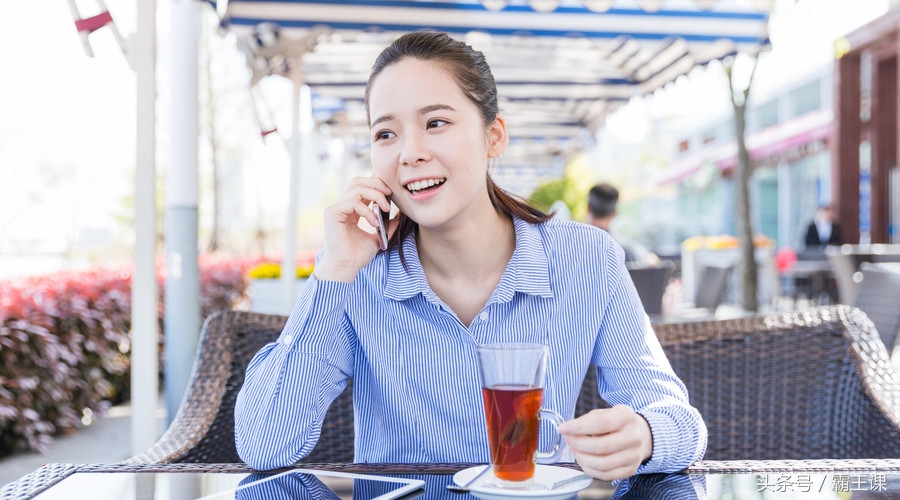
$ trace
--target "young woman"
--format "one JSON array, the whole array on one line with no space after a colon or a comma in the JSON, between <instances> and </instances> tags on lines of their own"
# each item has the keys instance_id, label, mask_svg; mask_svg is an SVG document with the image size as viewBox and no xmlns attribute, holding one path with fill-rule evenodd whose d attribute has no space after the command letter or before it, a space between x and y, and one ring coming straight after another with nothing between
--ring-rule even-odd
<instances>
[{"instance_id":1,"label":"young woman","mask_svg":"<svg viewBox=\"0 0 900 500\"><path fill-rule=\"evenodd\" d=\"M507 124L499 114L495 81L482 54L442 33L416 32L402 36L379 55L365 89L375 176L355 179L339 201L325 210L325 248L278 341L264 347L251 362L235 410L237 449L242 459L259 470L291 465L313 450L328 405L353 377L356 431L355 452L357 462L489 462L489 451L475 350L478 343L531 342L549 345L552 354L543 405L570 419L560 428L572 457L590 474L609 481L637 473L678 471L703 456L707 430L663 353L624 266L623 252L605 232L584 224L554 220L505 193L492 182L488 166L508 145ZM583 377L593 363L599 371L599 392L613 405L571 420ZM377 226L371 203L387 211L392 200L401 214L388 223L389 247L381 252L378 237L357 227L360 217Z\"/></svg>"}]
</instances>

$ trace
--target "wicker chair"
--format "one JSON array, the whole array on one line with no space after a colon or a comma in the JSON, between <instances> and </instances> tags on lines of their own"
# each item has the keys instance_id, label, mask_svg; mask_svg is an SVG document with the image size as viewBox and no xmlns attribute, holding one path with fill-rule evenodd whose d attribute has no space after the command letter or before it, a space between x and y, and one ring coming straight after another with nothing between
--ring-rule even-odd
<instances>
[{"instance_id":1,"label":"wicker chair","mask_svg":"<svg viewBox=\"0 0 900 500\"><path fill-rule=\"evenodd\" d=\"M662 312L662 299L671 276L676 266L672 261L664 260L659 265L653 266L628 266L628 272L636 288L645 311L649 315L660 315Z\"/></svg>"},{"instance_id":2,"label":"wicker chair","mask_svg":"<svg viewBox=\"0 0 900 500\"><path fill-rule=\"evenodd\" d=\"M830 246L826 249L826 256L833 272L838 291L838 301L842 304L853 304L857 291L857 284L852 277L857 271L861 262L872 260L862 255L856 255L842 251L842 247Z\"/></svg>"},{"instance_id":3,"label":"wicker chair","mask_svg":"<svg viewBox=\"0 0 900 500\"><path fill-rule=\"evenodd\" d=\"M747 460L888 458L900 456L900 393L889 358L872 322L858 309L847 306L828 306L787 313L728 320L657 324L654 328L672 366L688 388L690 400L703 416L710 433L706 460ZM581 399L588 408L597 390L585 384Z\"/></svg>"},{"instance_id":4,"label":"wicker chair","mask_svg":"<svg viewBox=\"0 0 900 500\"><path fill-rule=\"evenodd\" d=\"M721 303L724 297L729 278L734 266L723 267L715 266L703 266L694 303L695 308L704 308L714 315L718 307Z\"/></svg>"},{"instance_id":5,"label":"wicker chair","mask_svg":"<svg viewBox=\"0 0 900 500\"><path fill-rule=\"evenodd\" d=\"M862 262L860 266L861 280L858 285L854 305L863 311L874 323L880 337L890 357L893 351L900 323L900 307L898 307L898 297L900 297L900 263L876 263Z\"/></svg>"},{"instance_id":6,"label":"wicker chair","mask_svg":"<svg viewBox=\"0 0 900 500\"><path fill-rule=\"evenodd\" d=\"M191 379L184 399L172 423L164 434L149 450L128 459L125 463L240 463L234 443L234 407L237 394L243 383L246 368L255 353L266 344L277 339L286 322L285 316L239 311L226 311L210 316L204 324ZM317 446L303 461L309 463L353 462L353 434L352 383L348 385L329 408Z\"/></svg>"}]
</instances>

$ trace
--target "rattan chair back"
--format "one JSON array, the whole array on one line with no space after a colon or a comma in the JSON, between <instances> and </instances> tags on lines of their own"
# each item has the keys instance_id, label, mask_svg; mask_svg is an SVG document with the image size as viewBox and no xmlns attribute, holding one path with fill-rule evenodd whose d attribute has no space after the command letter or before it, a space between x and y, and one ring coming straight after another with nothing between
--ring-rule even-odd
<instances>
[{"instance_id":1,"label":"rattan chair back","mask_svg":"<svg viewBox=\"0 0 900 500\"><path fill-rule=\"evenodd\" d=\"M699 308L704 308L709 310L710 314L714 314L716 310L723 300L730 275L734 266L723 267L719 266L703 266L701 273L694 305Z\"/></svg>"},{"instance_id":2,"label":"rattan chair back","mask_svg":"<svg viewBox=\"0 0 900 500\"><path fill-rule=\"evenodd\" d=\"M863 311L872 320L881 339L890 355L893 351L900 323L900 308L897 303L900 295L900 263L876 263L862 262L860 266L861 280L858 285L854 305Z\"/></svg>"},{"instance_id":3,"label":"rattan chair back","mask_svg":"<svg viewBox=\"0 0 900 500\"><path fill-rule=\"evenodd\" d=\"M858 309L843 305L813 308L801 311L729 320L658 324L654 328L670 363L687 387L691 403L701 412L708 427L709 437L706 460L738 460L890 458L900 456L900 389L886 351L868 318Z\"/></svg>"},{"instance_id":4,"label":"rattan chair back","mask_svg":"<svg viewBox=\"0 0 900 500\"><path fill-rule=\"evenodd\" d=\"M186 395L172 423L162 437L148 450L127 460L126 463L237 463L241 461L236 452L234 441L234 407L237 394L243 384L245 371L251 359L265 344L275 341L284 327L288 317L243 311L224 311L210 316L203 325L196 359ZM309 463L352 462L354 436L353 423L352 382L333 403L326 415L321 434L314 451L302 461Z\"/></svg>"},{"instance_id":5,"label":"rattan chair back","mask_svg":"<svg viewBox=\"0 0 900 500\"><path fill-rule=\"evenodd\" d=\"M849 305L854 303L857 290L857 284L852 277L857 271L860 262L857 261L858 257L842 251L841 247L833 246L826 247L826 257L832 269L838 291L838 297L839 303Z\"/></svg>"},{"instance_id":6,"label":"rattan chair back","mask_svg":"<svg viewBox=\"0 0 900 500\"><path fill-rule=\"evenodd\" d=\"M657 265L651 266L628 266L628 271L635 286L645 311L649 315L660 315L662 312L662 303L664 294L669 283L669 280L676 266L672 261L664 260Z\"/></svg>"}]
</instances>

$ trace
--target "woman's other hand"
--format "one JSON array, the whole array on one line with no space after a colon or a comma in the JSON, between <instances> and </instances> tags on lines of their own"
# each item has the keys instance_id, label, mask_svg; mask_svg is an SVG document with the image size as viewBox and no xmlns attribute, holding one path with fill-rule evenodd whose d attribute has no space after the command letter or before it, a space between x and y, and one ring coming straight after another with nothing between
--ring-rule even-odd
<instances>
[{"instance_id":1,"label":"woman's other hand","mask_svg":"<svg viewBox=\"0 0 900 500\"><path fill-rule=\"evenodd\" d=\"M644 418L625 405L617 405L606 409L597 409L561 425L560 430L574 457L585 473L605 481L627 478L634 474L640 465L650 459L653 447L651 428Z\"/></svg>"},{"instance_id":2,"label":"woman's other hand","mask_svg":"<svg viewBox=\"0 0 900 500\"><path fill-rule=\"evenodd\" d=\"M385 211L390 211L390 203L387 198L391 193L390 188L378 177L359 177L352 180L350 186L337 202L327 207L324 213L324 225L325 245L323 257L315 268L315 279L352 282L361 268L365 266L377 253L380 247L378 235L370 233L359 227L359 218L364 218L372 227L378 227L378 215L370 206L372 202ZM396 228L397 219L388 221L386 229L389 237Z\"/></svg>"}]
</instances>

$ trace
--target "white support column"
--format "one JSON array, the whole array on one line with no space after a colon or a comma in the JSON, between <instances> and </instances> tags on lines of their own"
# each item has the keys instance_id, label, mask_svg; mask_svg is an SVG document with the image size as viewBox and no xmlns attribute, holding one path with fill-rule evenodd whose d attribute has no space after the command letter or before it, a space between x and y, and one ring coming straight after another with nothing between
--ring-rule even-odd
<instances>
[{"instance_id":1,"label":"white support column","mask_svg":"<svg viewBox=\"0 0 900 500\"><path fill-rule=\"evenodd\" d=\"M165 389L168 424L172 422L185 394L196 354L201 322L200 299L200 282L198 262L199 140L199 39L201 32L199 3L194 0L172 0L171 61L171 155L166 180L165 249L167 269L165 295ZM169 483L169 496L171 500L193 499L201 496L200 480L194 477L173 477Z\"/></svg>"},{"instance_id":2,"label":"white support column","mask_svg":"<svg viewBox=\"0 0 900 500\"><path fill-rule=\"evenodd\" d=\"M198 144L199 129L198 63L200 28L199 2L192 0L173 0L171 39L172 48L171 157L166 178L166 223L165 234L167 271L165 293L165 389L168 418L170 424L182 401L195 357L201 324L200 297L200 282L198 264Z\"/></svg>"},{"instance_id":3,"label":"white support column","mask_svg":"<svg viewBox=\"0 0 900 500\"><path fill-rule=\"evenodd\" d=\"M133 39L129 59L136 73L136 147L134 272L132 278L131 321L132 325L131 394L132 411L131 422L131 454L137 454L150 448L158 437L155 413L158 396L158 344L157 293L155 266L156 229L155 224L155 128L156 0L137 0L137 32Z\"/></svg>"},{"instance_id":4,"label":"white support column","mask_svg":"<svg viewBox=\"0 0 900 500\"><path fill-rule=\"evenodd\" d=\"M298 210L300 203L300 188L303 177L302 172L307 167L305 159L311 157L308 153L311 146L311 136L313 125L311 91L308 85L303 85L299 80L294 80L294 89L292 123L292 136L290 142L290 152L291 164L289 184L289 197L285 233L285 245L284 256L281 267L282 293L282 310L287 314L292 310L297 296L296 283L296 229Z\"/></svg>"}]
</instances>

